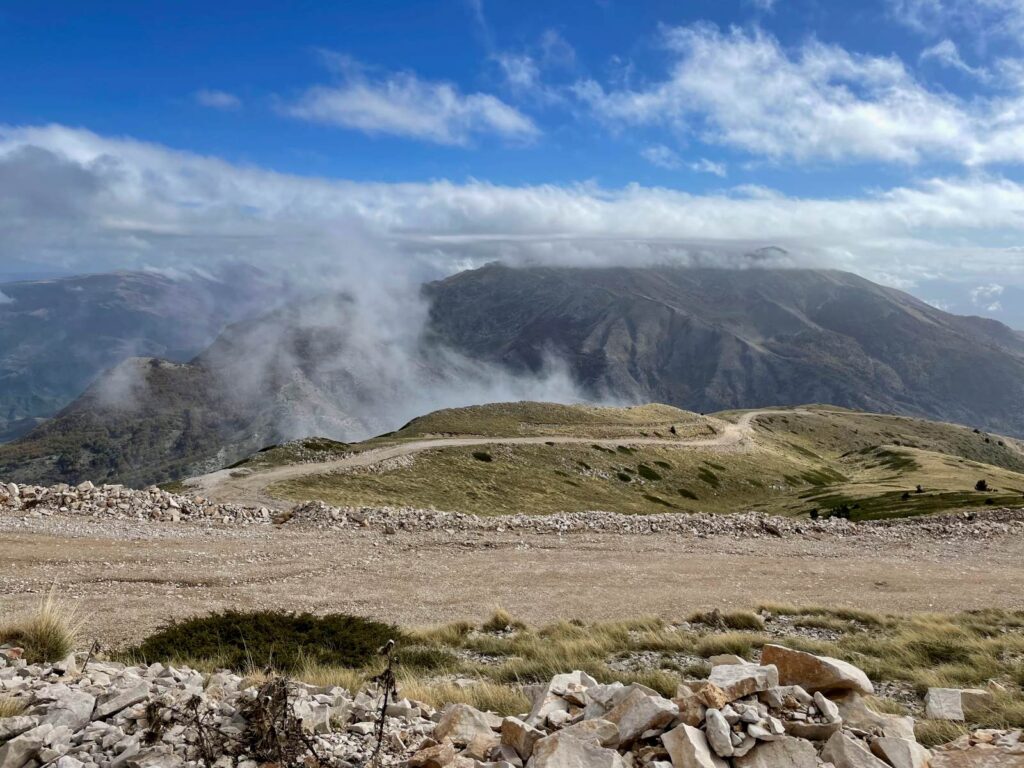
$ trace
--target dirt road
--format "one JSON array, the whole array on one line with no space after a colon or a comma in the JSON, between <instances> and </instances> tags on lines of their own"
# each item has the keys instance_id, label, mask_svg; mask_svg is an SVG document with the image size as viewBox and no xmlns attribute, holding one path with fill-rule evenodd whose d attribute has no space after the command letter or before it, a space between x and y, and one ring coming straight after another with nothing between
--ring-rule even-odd
<instances>
[{"instance_id":1,"label":"dirt road","mask_svg":"<svg viewBox=\"0 0 1024 768\"><path fill-rule=\"evenodd\" d=\"M660 445L682 448L718 449L723 451L740 449L753 434L753 421L771 410L745 412L736 422L707 417L716 432L714 437L699 439L669 439L636 437L609 439L562 436L429 438L409 441L365 451L340 459L323 462L287 465L249 473L226 469L186 480L184 484L193 493L207 497L217 502L280 508L291 505L272 496L266 491L271 485L288 480L337 471L371 466L385 460L441 448L494 445L595 444L613 447L619 445Z\"/></svg>"},{"instance_id":2,"label":"dirt road","mask_svg":"<svg viewBox=\"0 0 1024 768\"><path fill-rule=\"evenodd\" d=\"M984 607L1024 609L1024 537L1017 535L937 540L922 537L892 543L849 537L737 538L722 536L587 534L522 534L507 532L400 532L390 536L372 528L329 531L266 526L226 527L55 517L30 520L0 515L0 618L31 608L52 585L81 604L86 635L117 646L138 639L167 620L230 607L352 612L412 625L486 617L499 604L532 624L570 617L592 620L649 615L678 619L699 608L751 608L764 601L847 606L886 612L948 611Z\"/></svg>"}]
</instances>

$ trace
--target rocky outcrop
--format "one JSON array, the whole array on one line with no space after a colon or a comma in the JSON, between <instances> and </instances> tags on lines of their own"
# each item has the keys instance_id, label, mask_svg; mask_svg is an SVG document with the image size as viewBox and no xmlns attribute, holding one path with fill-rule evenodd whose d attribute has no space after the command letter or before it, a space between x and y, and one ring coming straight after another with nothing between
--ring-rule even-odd
<instances>
[{"instance_id":1,"label":"rocky outcrop","mask_svg":"<svg viewBox=\"0 0 1024 768\"><path fill-rule=\"evenodd\" d=\"M533 687L531 712L502 718L459 703L439 710L409 699L385 702L375 690L353 694L341 688L312 686L276 678L258 685L226 671L211 674L160 664L130 666L80 657L51 665L27 665L12 648L0 652L0 695L24 704L24 713L0 720L0 768L187 768L194 766L257 768L264 764L342 768L366 765L375 754L379 765L418 768L825 768L927 768L1008 768L1019 766L1024 757L1021 732L978 731L930 754L902 726L884 719L872 722L859 692L847 691L834 699L819 691L809 694L817 675L780 687L772 665L734 664L737 669L684 683L673 701L640 684L602 683L580 671L555 676L548 684ZM792 725L830 727L821 738L793 734ZM267 738L280 753L275 760L267 753Z\"/></svg>"}]
</instances>

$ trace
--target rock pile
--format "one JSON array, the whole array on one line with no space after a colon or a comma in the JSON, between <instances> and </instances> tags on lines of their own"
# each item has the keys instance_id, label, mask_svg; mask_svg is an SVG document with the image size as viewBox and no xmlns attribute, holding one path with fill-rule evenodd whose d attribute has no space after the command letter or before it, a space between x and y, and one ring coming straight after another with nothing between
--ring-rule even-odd
<instances>
[{"instance_id":1,"label":"rock pile","mask_svg":"<svg viewBox=\"0 0 1024 768\"><path fill-rule=\"evenodd\" d=\"M953 751L934 754L915 741L913 718L875 713L862 698L873 690L864 672L842 661L767 645L758 664L720 656L707 679L682 684L671 700L640 684L601 684L583 672L563 674L532 690L531 712L499 721L462 704L445 709L434 732L408 760L411 768L573 768L591 765L595 768L873 768L938 768L961 765L950 760ZM1014 756L1020 733L991 732L988 743L1000 742L1001 756Z\"/></svg>"},{"instance_id":2,"label":"rock pile","mask_svg":"<svg viewBox=\"0 0 1024 768\"><path fill-rule=\"evenodd\" d=\"M0 768L86 768L184 768L188 766L251 768L272 763L340 768L364 764L374 752L376 722L380 700L362 692L354 697L342 688L324 688L275 679L261 686L245 683L240 676L222 671L206 677L198 671L159 664L136 666L90 660L80 672L76 668L82 656L54 665L29 665L0 653L0 695L24 704L24 714L0 719ZM415 744L435 729L434 710L422 704L400 701L387 705L386 738L380 750L384 765L399 765L408 751L406 744ZM284 700L288 706L273 710L273 699Z\"/></svg>"},{"instance_id":3,"label":"rock pile","mask_svg":"<svg viewBox=\"0 0 1024 768\"><path fill-rule=\"evenodd\" d=\"M376 735L382 698L333 687L318 687L274 678L258 684L226 671L210 675L166 665L133 666L72 656L57 665L28 665L14 648L0 649L0 697L23 704L23 713L0 719L0 768L260 768L264 766L334 768L367 765L376 754L379 765L418 768L844 768L959 768L963 766L1019 766L1024 760L1021 732L978 731L932 753L915 741L913 718L874 713L863 698L871 685L862 671L841 661L768 645L759 664L719 656L707 679L683 683L672 700L638 684L602 684L580 671L555 676L548 684L529 688L533 703L530 712L504 718L456 703L439 710L405 698L385 703L380 752Z\"/></svg>"},{"instance_id":4,"label":"rock pile","mask_svg":"<svg viewBox=\"0 0 1024 768\"><path fill-rule=\"evenodd\" d=\"M994 509L977 512L856 523L836 517L814 521L746 512L732 514L678 513L635 515L596 511L537 515L521 514L491 517L413 508L333 507L321 501L304 502L283 514L268 509L217 503L199 496L172 493L153 487L138 491L118 485L95 486L88 482L75 487L64 485L44 487L0 483L0 513L16 513L27 516L78 515L109 519L250 525L278 522L321 529L376 528L386 533L431 531L454 532L518 532L540 534L602 533L634 535L680 534L699 538L717 536L752 538L777 538L799 536L840 538L854 536L900 541L926 536L939 539L980 538L1004 535L1024 535L1024 509Z\"/></svg>"},{"instance_id":5,"label":"rock pile","mask_svg":"<svg viewBox=\"0 0 1024 768\"><path fill-rule=\"evenodd\" d=\"M0 512L20 512L33 516L64 514L106 518L172 522L191 521L237 524L268 523L273 519L268 508L251 508L238 505L218 504L201 497L171 493L155 487L139 490L130 489L120 485L95 485L88 481L76 486L63 484L47 487L13 484L0 484Z\"/></svg>"},{"instance_id":6,"label":"rock pile","mask_svg":"<svg viewBox=\"0 0 1024 768\"><path fill-rule=\"evenodd\" d=\"M344 528L350 526L377 527L386 531L484 531L538 533L543 534L606 533L639 535L680 534L699 537L726 536L749 538L779 538L793 536L837 537L860 536L898 540L928 536L933 538L954 539L967 536L975 538L1002 535L1024 535L1024 509L1001 509L885 521L853 522L839 518L820 519L816 521L746 512L732 514L674 513L635 515L596 511L537 515L521 514L485 517L470 514L411 508L333 507L321 501L310 501L296 506L288 517L289 524L325 528Z\"/></svg>"}]
</instances>

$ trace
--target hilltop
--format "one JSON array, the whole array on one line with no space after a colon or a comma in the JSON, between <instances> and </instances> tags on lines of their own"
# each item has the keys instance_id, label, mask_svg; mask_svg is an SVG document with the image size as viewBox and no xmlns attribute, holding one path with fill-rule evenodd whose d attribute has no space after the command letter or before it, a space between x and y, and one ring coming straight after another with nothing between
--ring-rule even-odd
<instances>
[{"instance_id":1,"label":"hilltop","mask_svg":"<svg viewBox=\"0 0 1024 768\"><path fill-rule=\"evenodd\" d=\"M252 501L264 493L284 503L318 499L340 507L411 507L489 515L525 513L540 514L601 510L639 514L756 511L770 514L838 516L867 520L1005 505L1018 507L1024 499L1024 449L1019 441L952 424L819 406L732 412L704 416L663 405L609 408L531 403L507 403L439 411L414 420L397 432L357 444L293 443L263 451L228 471L197 480L198 487L227 501Z\"/></svg>"}]
</instances>

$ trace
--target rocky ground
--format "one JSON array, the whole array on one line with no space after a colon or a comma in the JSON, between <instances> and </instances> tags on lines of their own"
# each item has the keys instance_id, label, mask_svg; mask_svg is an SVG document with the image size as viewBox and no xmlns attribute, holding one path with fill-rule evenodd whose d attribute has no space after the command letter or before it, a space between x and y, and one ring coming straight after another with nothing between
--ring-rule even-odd
<instances>
[{"instance_id":1,"label":"rocky ground","mask_svg":"<svg viewBox=\"0 0 1024 768\"><path fill-rule=\"evenodd\" d=\"M876 713L863 698L873 686L861 669L837 660L769 645L756 665L734 657L716 657L707 679L684 682L671 700L639 684L602 684L580 671L555 676L548 684L530 687L531 711L504 718L458 703L439 710L392 692L387 680L377 689L354 693L338 687L321 688L278 678L249 681L227 671L210 674L158 664L131 667L78 653L57 664L29 665L20 658L20 648L0 648L0 694L24 707L20 714L0 718L0 768L82 768L291 767L344 768L374 764L418 768L817 768L979 768L1024 766L1024 745L1020 731L979 731L932 751L916 741L913 718ZM992 695L988 692L938 689L929 693L929 718L964 721Z\"/></svg>"},{"instance_id":2,"label":"rocky ground","mask_svg":"<svg viewBox=\"0 0 1024 768\"><path fill-rule=\"evenodd\" d=\"M488 616L498 604L529 623L544 624L570 615L590 622L645 614L674 620L700 608L751 608L762 602L821 604L898 612L963 610L983 606L1023 610L1024 511L990 510L976 514L865 525L839 520L812 522L748 514L628 516L600 513L528 517L479 518L420 510L337 510L313 504L297 508L286 523L274 524L270 510L223 505L158 490L134 491L121 488L6 488L0 495L0 613L31 610L53 583L68 597L88 601L85 634L114 647L136 641L168 620L231 607L344 612L381 618L408 626Z\"/></svg>"},{"instance_id":3,"label":"rocky ground","mask_svg":"<svg viewBox=\"0 0 1024 768\"><path fill-rule=\"evenodd\" d=\"M837 517L814 520L764 515L759 513L626 515L599 511L541 515L510 515L490 517L412 508L336 508L319 501L305 502L284 513L267 508L218 503L200 496L175 494L153 487L140 491L117 485L96 486L88 482L76 487L62 485L47 487L0 484L0 514L20 514L28 519L57 514L103 519L248 525L269 524L339 530L354 527L377 527L387 533L407 531L565 533L593 532L631 534L681 533L697 536L783 537L788 536L856 536L890 540L905 540L918 537L949 538L1024 535L1024 509L995 508L977 512L856 523Z\"/></svg>"}]
</instances>

